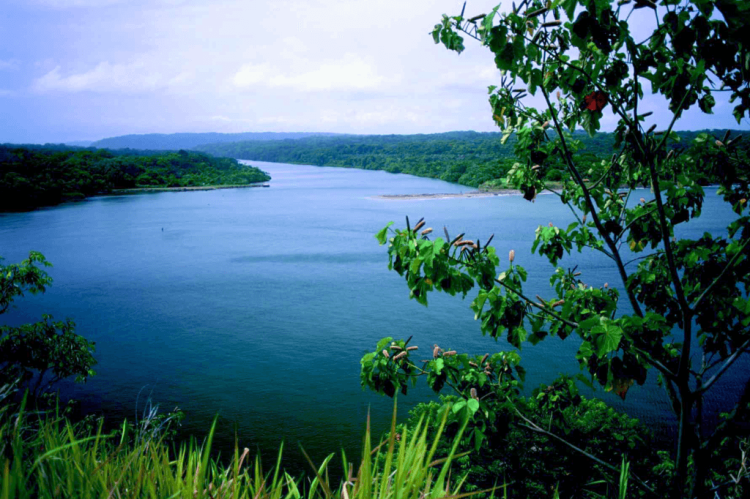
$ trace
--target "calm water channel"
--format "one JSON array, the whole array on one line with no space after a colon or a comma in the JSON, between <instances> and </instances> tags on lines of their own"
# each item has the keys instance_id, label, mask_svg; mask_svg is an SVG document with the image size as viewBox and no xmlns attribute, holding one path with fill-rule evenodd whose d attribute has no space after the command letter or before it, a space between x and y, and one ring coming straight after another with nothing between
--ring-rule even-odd
<instances>
[{"instance_id":1,"label":"calm water channel","mask_svg":"<svg viewBox=\"0 0 750 499\"><path fill-rule=\"evenodd\" d=\"M7 263L20 261L32 250L40 251L55 265L50 271L55 283L44 296L22 299L4 321L14 324L39 320L42 312L75 319L78 333L97 342L98 374L74 392L87 408L132 419L148 396L165 410L178 406L186 412L185 431L205 435L214 416L219 413L218 446L227 452L237 435L240 445L260 450L269 464L282 439L287 442L287 465L294 470L301 466L300 442L316 461L343 448L356 455L369 407L378 431L388 423L393 401L360 390L359 360L382 336L409 337L427 352L433 343L477 354L510 347L505 343L482 337L465 300L434 294L427 309L408 298L408 289L397 274L387 271L387 252L372 236L391 219L402 225L405 214L415 220L423 216L438 234L446 224L452 235L462 232L485 241L492 233L499 255L515 249L517 262L529 270L528 294L549 295L549 265L529 252L537 225L551 223L568 225L569 215L555 196L539 196L533 205L516 196L398 201L373 199L381 194L461 192L469 188L434 180L381 172L252 162L272 175L271 188L169 193L100 198L27 213L0 215L0 253ZM522 351L530 388L563 372L579 372L572 354L577 348L575 337L562 342L554 338ZM631 390L625 408L657 429L671 417L662 391L654 383ZM731 214L709 188L703 217L682 230L688 237L708 231L723 234ZM616 275L601 256L589 253L562 260L565 266L579 264L590 285L619 284ZM399 400L400 412L432 396L425 387ZM737 388L731 375L719 389L718 399ZM618 398L599 392L608 401L620 407Z\"/></svg>"}]
</instances>

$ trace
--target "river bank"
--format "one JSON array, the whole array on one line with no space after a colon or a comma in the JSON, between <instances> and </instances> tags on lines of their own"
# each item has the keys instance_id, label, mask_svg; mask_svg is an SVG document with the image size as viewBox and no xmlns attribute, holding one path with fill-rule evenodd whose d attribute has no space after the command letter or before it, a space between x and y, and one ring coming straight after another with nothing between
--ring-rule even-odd
<instances>
[{"instance_id":1,"label":"river bank","mask_svg":"<svg viewBox=\"0 0 750 499\"><path fill-rule=\"evenodd\" d=\"M122 189L115 189L104 195L125 195L156 192L172 192L195 191L203 191L225 189L229 189L266 187L270 187L270 184L260 183L255 184L231 185L190 186L182 187L145 187Z\"/></svg>"}]
</instances>

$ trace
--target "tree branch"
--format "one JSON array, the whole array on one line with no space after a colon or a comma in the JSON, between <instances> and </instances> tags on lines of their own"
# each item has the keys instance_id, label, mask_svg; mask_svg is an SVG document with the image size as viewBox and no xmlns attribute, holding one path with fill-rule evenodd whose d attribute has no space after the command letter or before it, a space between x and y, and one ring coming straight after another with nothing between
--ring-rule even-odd
<instances>
[{"instance_id":1,"label":"tree branch","mask_svg":"<svg viewBox=\"0 0 750 499\"><path fill-rule=\"evenodd\" d=\"M698 388L695 393L697 394L701 394L707 391L729 368L750 345L750 337L731 355L727 358L722 366L717 373L716 373L703 385Z\"/></svg>"},{"instance_id":2,"label":"tree branch","mask_svg":"<svg viewBox=\"0 0 750 499\"><path fill-rule=\"evenodd\" d=\"M720 282L723 277L734 265L738 259L742 254L744 250L750 242L750 239L747 239L742 245L738 251L727 264L720 274L714 279L711 283L695 301L692 306L696 310L701 302L716 285Z\"/></svg>"},{"instance_id":3,"label":"tree branch","mask_svg":"<svg viewBox=\"0 0 750 499\"><path fill-rule=\"evenodd\" d=\"M546 436L554 440L563 444L581 454L600 465L615 473L620 473L621 470L610 464L602 460L590 453L578 447L572 443L555 434L540 427L522 414L509 398L508 400L516 413L526 424L519 424L519 426L526 428L532 431ZM634 474L631 473L631 478L642 488L653 495L658 496L658 494L646 483Z\"/></svg>"},{"instance_id":4,"label":"tree branch","mask_svg":"<svg viewBox=\"0 0 750 499\"><path fill-rule=\"evenodd\" d=\"M586 203L592 215L592 218L601 236L609 247L623 283L624 288L633 309L636 314L640 317L644 316L640 306L632 292L628 289L627 285L628 277L624 267L616 245L606 232L599 218L589 190L573 162L565 140L562 128L553 109L547 91L542 87L540 87L556 129L562 146L565 159L568 168L578 184L582 189Z\"/></svg>"}]
</instances>

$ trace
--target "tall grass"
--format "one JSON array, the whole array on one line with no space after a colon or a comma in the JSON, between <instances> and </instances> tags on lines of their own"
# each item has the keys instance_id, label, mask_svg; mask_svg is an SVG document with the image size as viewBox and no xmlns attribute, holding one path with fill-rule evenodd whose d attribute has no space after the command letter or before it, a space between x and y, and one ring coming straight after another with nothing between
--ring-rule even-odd
<instances>
[{"instance_id":1,"label":"tall grass","mask_svg":"<svg viewBox=\"0 0 750 499\"><path fill-rule=\"evenodd\" d=\"M85 430L56 415L27 413L22 404L11 412L7 406L0 413L0 498L163 498L331 499L456 499L470 495L460 493L463 482L451 483L449 470L461 433L456 436L452 452L447 456L436 456L437 444L445 425L446 415L442 418L437 436L430 442L427 437L427 421L421 421L413 429L405 429L397 436L395 429L395 413L389 438L373 446L369 417L361 459L355 467L342 455L344 483L331 483L327 473L335 454L329 455L322 464L312 467L311 479L293 477L284 471L282 464L283 444L273 469L265 472L259 458L249 459L249 450L236 447L229 464L222 464L211 455L212 440L216 426L215 420L204 442L191 441L175 448L160 435L140 425L132 428L124 422L120 432L105 434L100 423L95 429Z\"/></svg>"}]
</instances>

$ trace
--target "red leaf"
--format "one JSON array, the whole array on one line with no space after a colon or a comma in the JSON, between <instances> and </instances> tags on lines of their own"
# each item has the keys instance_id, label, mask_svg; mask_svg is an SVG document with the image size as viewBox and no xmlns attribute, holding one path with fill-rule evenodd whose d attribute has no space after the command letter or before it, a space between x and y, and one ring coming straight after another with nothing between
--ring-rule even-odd
<instances>
[{"instance_id":1,"label":"red leaf","mask_svg":"<svg viewBox=\"0 0 750 499\"><path fill-rule=\"evenodd\" d=\"M584 103L585 109L592 111L600 111L606 106L608 99L606 93L600 91L596 91L584 97Z\"/></svg>"}]
</instances>

